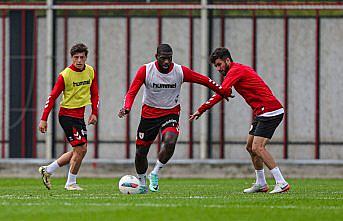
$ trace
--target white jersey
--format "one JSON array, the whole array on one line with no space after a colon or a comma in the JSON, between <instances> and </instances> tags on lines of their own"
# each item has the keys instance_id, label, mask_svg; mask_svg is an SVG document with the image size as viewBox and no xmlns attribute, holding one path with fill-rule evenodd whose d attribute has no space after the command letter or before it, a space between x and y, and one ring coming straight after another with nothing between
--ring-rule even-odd
<instances>
[{"instance_id":1,"label":"white jersey","mask_svg":"<svg viewBox=\"0 0 343 221\"><path fill-rule=\"evenodd\" d=\"M142 103L152 107L164 109L170 109L175 107L180 104L179 100L179 96L181 88L181 84L183 83L183 73L182 69L180 65L174 63L173 69L167 74L162 73L155 67L155 61L150 63L146 64L146 72L145 85Z\"/></svg>"}]
</instances>

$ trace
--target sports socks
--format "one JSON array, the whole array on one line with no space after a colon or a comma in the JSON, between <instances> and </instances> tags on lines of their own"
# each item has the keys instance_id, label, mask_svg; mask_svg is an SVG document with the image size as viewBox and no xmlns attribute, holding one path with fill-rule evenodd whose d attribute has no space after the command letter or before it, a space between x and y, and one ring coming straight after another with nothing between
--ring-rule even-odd
<instances>
[{"instance_id":1,"label":"sports socks","mask_svg":"<svg viewBox=\"0 0 343 221\"><path fill-rule=\"evenodd\" d=\"M279 168L277 167L273 168L272 170L270 170L277 184L278 183L287 183L283 177Z\"/></svg>"},{"instance_id":2,"label":"sports socks","mask_svg":"<svg viewBox=\"0 0 343 221\"><path fill-rule=\"evenodd\" d=\"M156 163L156 164L152 172L150 173L158 174L159 172L166 164L161 163L158 159Z\"/></svg>"},{"instance_id":3,"label":"sports socks","mask_svg":"<svg viewBox=\"0 0 343 221\"><path fill-rule=\"evenodd\" d=\"M142 174L137 174L139 180L142 185L145 186L146 184L146 173Z\"/></svg>"},{"instance_id":4,"label":"sports socks","mask_svg":"<svg viewBox=\"0 0 343 221\"><path fill-rule=\"evenodd\" d=\"M76 180L77 174L76 175L72 174L69 170L68 176L67 183L66 181L66 186L73 185L71 184L76 184Z\"/></svg>"},{"instance_id":5,"label":"sports socks","mask_svg":"<svg viewBox=\"0 0 343 221\"><path fill-rule=\"evenodd\" d=\"M49 165L48 165L46 169L47 173L48 173L52 174L56 169L60 167L57 162L57 160L55 161Z\"/></svg>"},{"instance_id":6,"label":"sports socks","mask_svg":"<svg viewBox=\"0 0 343 221\"><path fill-rule=\"evenodd\" d=\"M265 186L267 184L266 181L265 175L264 173L264 169L260 170L255 170L256 176L256 184L260 184L261 186Z\"/></svg>"}]
</instances>

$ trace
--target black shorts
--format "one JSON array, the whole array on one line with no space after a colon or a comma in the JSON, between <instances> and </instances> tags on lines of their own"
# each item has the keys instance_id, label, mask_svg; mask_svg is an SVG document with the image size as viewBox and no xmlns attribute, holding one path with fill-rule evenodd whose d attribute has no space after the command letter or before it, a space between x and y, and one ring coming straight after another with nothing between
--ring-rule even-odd
<instances>
[{"instance_id":1,"label":"black shorts","mask_svg":"<svg viewBox=\"0 0 343 221\"><path fill-rule=\"evenodd\" d=\"M141 118L140 124L139 124L137 132L137 141L139 145L139 141L143 141L143 143L151 143L153 142L160 131L163 133L168 130L178 133L179 129L179 115L174 114L170 114L159 118Z\"/></svg>"},{"instance_id":2,"label":"black shorts","mask_svg":"<svg viewBox=\"0 0 343 221\"><path fill-rule=\"evenodd\" d=\"M284 114L282 112L282 114L270 117L261 117L257 116L252 123L251 128L249 132L250 135L258 136L267 138L271 139L276 129L281 122Z\"/></svg>"},{"instance_id":3,"label":"black shorts","mask_svg":"<svg viewBox=\"0 0 343 221\"><path fill-rule=\"evenodd\" d=\"M69 142L73 147L82 145L86 143L87 143L87 131L84 119L75 118L67 116L59 116L59 120L60 124L62 127Z\"/></svg>"}]
</instances>

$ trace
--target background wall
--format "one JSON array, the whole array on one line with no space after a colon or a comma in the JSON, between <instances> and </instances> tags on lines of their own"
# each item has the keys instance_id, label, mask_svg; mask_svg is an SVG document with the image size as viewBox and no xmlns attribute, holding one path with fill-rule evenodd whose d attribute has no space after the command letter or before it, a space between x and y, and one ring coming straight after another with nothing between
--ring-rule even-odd
<instances>
[{"instance_id":1,"label":"background wall","mask_svg":"<svg viewBox=\"0 0 343 221\"><path fill-rule=\"evenodd\" d=\"M91 17L60 17L56 18L56 68L55 79L65 66L70 64L69 48L76 43L83 42L89 47L88 63L94 67L98 57L98 71L100 94L100 106L98 132L99 158L108 159L126 159L126 120L117 118L117 112L121 108L126 90L126 82L134 78L136 70L143 64L152 61L159 41L170 44L174 51L173 61L186 66L190 66L190 45L192 37L192 68L196 71L200 71L200 18L178 17L132 17L129 21L129 29L127 17L99 17L98 48L96 48L96 30L95 19ZM288 36L288 90L287 94L288 104L288 159L314 159L315 154L316 56L316 19L312 17L304 18L288 18L288 33L285 35L285 19L278 17L256 17L256 33L253 33L254 20L250 17L224 17L224 31L221 25L221 18L213 18L211 36L213 49L221 45L222 30L225 36L224 45L231 50L234 61L252 66L255 55L256 69L282 103L285 101L285 59L285 36ZM320 158L325 159L343 159L343 124L339 117L343 106L340 98L343 94L341 74L343 70L342 58L343 19L322 17L320 21L320 123ZM252 113L240 95L235 91L236 97L225 103L225 148L224 153L226 159L250 159L245 149L245 141L250 125ZM182 159L189 158L189 126L188 117L191 109L195 110L204 100L200 100L201 86L193 84L193 107L190 106L190 84L184 82L180 96L182 108L180 122L181 132L173 159ZM37 17L37 118L39 121L47 96L46 67L46 17ZM220 104L213 107L211 127L212 158L220 158ZM130 157L134 157L135 145L135 135L139 121L143 87L136 98L130 117ZM284 121L277 129L269 148L276 158L284 158ZM65 149L64 134L57 122L56 128L56 156L60 155ZM195 121L193 125L194 129L193 158L199 158L200 122ZM44 135L37 132L37 158L45 158ZM88 129L90 143L87 158L94 158L94 129L91 125ZM5 132L9 129L9 98L5 102ZM4 46L0 40L0 52L5 47L7 52L11 37L6 31ZM5 73L5 92L8 96L9 68L6 64ZM155 160L157 151L157 144L152 144L149 157ZM212 69L211 77L220 83L220 75ZM8 53L5 58L0 59L1 68L8 60ZM129 39L130 56L127 60L128 42ZM127 78L127 65L130 71L130 79ZM6 29L12 24L6 19ZM256 49L254 56L253 40L254 36ZM6 144L5 157L9 151ZM88 108L86 118L90 114ZM0 17L0 27L3 22Z\"/></svg>"}]
</instances>

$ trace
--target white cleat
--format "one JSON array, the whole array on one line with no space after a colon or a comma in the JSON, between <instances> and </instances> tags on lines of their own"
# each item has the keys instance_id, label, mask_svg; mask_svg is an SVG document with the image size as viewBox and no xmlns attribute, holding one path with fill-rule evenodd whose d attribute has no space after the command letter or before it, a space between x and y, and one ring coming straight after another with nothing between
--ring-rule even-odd
<instances>
[{"instance_id":1,"label":"white cleat","mask_svg":"<svg viewBox=\"0 0 343 221\"><path fill-rule=\"evenodd\" d=\"M279 193L283 193L289 191L290 187L291 186L287 183L277 183L274 188L271 192L268 193L272 194Z\"/></svg>"},{"instance_id":2,"label":"white cleat","mask_svg":"<svg viewBox=\"0 0 343 221\"><path fill-rule=\"evenodd\" d=\"M39 168L39 173L41 174L43 183L48 190L52 189L51 188L51 184L50 180L51 174L46 171L47 166L42 166L40 167Z\"/></svg>"},{"instance_id":3,"label":"white cleat","mask_svg":"<svg viewBox=\"0 0 343 221\"><path fill-rule=\"evenodd\" d=\"M67 186L65 186L65 188L66 190L71 191L81 191L84 189L82 188L77 184L75 183Z\"/></svg>"},{"instance_id":4,"label":"white cleat","mask_svg":"<svg viewBox=\"0 0 343 221\"><path fill-rule=\"evenodd\" d=\"M253 183L253 186L249 188L243 190L245 191L242 192L247 193L253 193L264 192L268 192L269 188L267 184L263 185L263 186L259 184Z\"/></svg>"}]
</instances>

